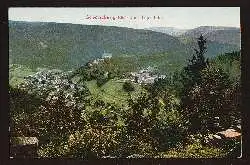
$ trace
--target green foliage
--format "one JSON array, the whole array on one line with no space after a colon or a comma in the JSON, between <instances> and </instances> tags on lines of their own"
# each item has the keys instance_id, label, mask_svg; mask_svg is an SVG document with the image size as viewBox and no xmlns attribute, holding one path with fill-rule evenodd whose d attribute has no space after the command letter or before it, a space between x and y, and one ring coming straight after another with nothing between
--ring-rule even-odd
<instances>
[{"instance_id":1,"label":"green foliage","mask_svg":"<svg viewBox=\"0 0 250 165\"><path fill-rule=\"evenodd\" d=\"M156 97L152 97L152 95L147 96L145 95L140 97L134 101L130 100L130 107L128 111L126 123L128 123L128 131L132 134L141 137L145 139L148 138L147 141L151 143L157 150L165 150L170 147L172 147L178 143L178 142L182 141L185 133L185 126L183 122L183 117L175 109L177 105L174 98L171 98L171 95L169 93L165 93L165 96L162 98Z\"/></svg>"},{"instance_id":2,"label":"green foliage","mask_svg":"<svg viewBox=\"0 0 250 165\"><path fill-rule=\"evenodd\" d=\"M119 75L118 70L110 61L109 59L105 59L102 61L100 61L97 63L90 62L83 66L77 69L73 72L71 76L72 78L76 77L80 77L79 78L78 84L80 82L90 81L93 80L97 80L97 86L100 87L102 86L111 79L118 76Z\"/></svg>"},{"instance_id":3,"label":"green foliage","mask_svg":"<svg viewBox=\"0 0 250 165\"><path fill-rule=\"evenodd\" d=\"M119 73L122 73L135 72L141 69L147 68L149 66L154 67L156 68L158 73L163 74L169 74L182 69L182 68L185 64L188 56L187 52L184 50L179 50L177 51L173 51L158 53L156 53L148 55L134 55L126 56L112 57L110 61L119 71ZM186 55L184 57L183 53L184 54Z\"/></svg>"},{"instance_id":4,"label":"green foliage","mask_svg":"<svg viewBox=\"0 0 250 165\"><path fill-rule=\"evenodd\" d=\"M121 43L109 38L110 34L104 27L96 26L87 26L74 25L47 23L43 24L44 28L31 23L29 29L27 23L20 23L12 22L10 26L10 62L24 63L33 69L39 66L46 67L67 69L78 66L82 66L71 72L43 69L32 75L35 71L26 67L17 65L10 65L10 94L11 136L37 136L40 144L38 152L41 157L55 158L60 157L81 158L124 157L130 158L139 157L183 157L200 158L221 157L234 154L239 148L239 142L233 141L224 143L222 147L208 146L201 143L203 137L195 137L196 141L190 140L188 135L199 132L203 135L216 132L224 128L237 124L241 117L239 108L240 98L239 82L240 74L240 52L234 52L219 56L209 61L209 65L205 58L206 46L206 41L201 35L198 39L198 48L188 64L181 70L187 58L189 50L176 39L157 33L109 27ZM144 86L134 83L120 81L130 73L149 66L157 68L157 73L167 74L166 79L160 79L152 84ZM114 56L110 59L100 60L96 63L90 62L83 66L86 61L100 56L100 52L109 47ZM101 37L108 38L105 43L95 42L92 37ZM72 28L80 31L79 35L71 34ZM62 32L67 32L63 38L56 37ZM95 36L87 35L89 27L92 31ZM43 35L47 36L46 40L36 40ZM144 42L146 38L150 38L149 42ZM24 59L22 52L27 54ZM48 61L44 60L51 56ZM125 36L131 40L124 39ZM59 48L55 51L53 47ZM35 33L36 29L40 33ZM26 36L22 39L24 33Z\"/></svg>"},{"instance_id":5,"label":"green foliage","mask_svg":"<svg viewBox=\"0 0 250 165\"><path fill-rule=\"evenodd\" d=\"M204 55L206 52L207 47L206 46L206 41L203 37L202 34L198 39L197 41L199 49L200 50L195 49L195 54L190 61L190 63L185 67L184 68L184 72L183 76L184 82L184 90L187 91L191 89L195 84L199 84L201 80L201 76L200 73L207 65ZM184 93L185 95L185 92Z\"/></svg>"},{"instance_id":6,"label":"green foliage","mask_svg":"<svg viewBox=\"0 0 250 165\"><path fill-rule=\"evenodd\" d=\"M66 70L77 68L87 63L87 62L101 57L103 51L107 51L113 54L113 57L122 57L123 61L119 65L122 70L133 69L146 66L157 66L161 72L166 72L175 68L180 69L181 66L189 56L191 50L196 41L190 41L184 44L179 37L175 37L162 33L139 29L134 29L118 27L91 25L82 25L59 23L33 22L27 22L9 21L9 49L10 63L22 64L34 69L38 67L55 68ZM219 41L217 37L212 37L208 44L208 48L207 57L215 56L219 54L235 50L239 50L240 38L239 29L234 29L234 31L227 31L226 29L218 31ZM198 30L198 34L195 33L194 37L207 33ZM125 58L129 56L135 56L132 58ZM136 60L139 55L140 59ZM167 56L163 54L168 54Z\"/></svg>"},{"instance_id":7,"label":"green foliage","mask_svg":"<svg viewBox=\"0 0 250 165\"><path fill-rule=\"evenodd\" d=\"M228 128L230 125L230 119L228 115L230 110L227 106L233 104L227 101L226 94L230 88L230 83L228 75L221 70L223 69L210 67L203 70L201 74L202 75L202 79L200 84L193 87L188 95L190 99L189 102L186 102L186 106L183 111L187 116L191 122L192 126L190 127L195 130L199 130L204 132L209 131L218 131L219 128L215 128L215 117L220 117L220 125L224 128Z\"/></svg>"},{"instance_id":8,"label":"green foliage","mask_svg":"<svg viewBox=\"0 0 250 165\"><path fill-rule=\"evenodd\" d=\"M38 97L32 94L30 94L26 91L21 90L15 87L9 87L10 107L10 114L11 118L10 122L11 132L11 136L33 136L38 134L37 130L33 129L35 121L34 114L38 111L38 107L42 104L42 100Z\"/></svg>"},{"instance_id":9,"label":"green foliage","mask_svg":"<svg viewBox=\"0 0 250 165\"><path fill-rule=\"evenodd\" d=\"M115 152L118 150L119 146L120 131L110 127L100 127L95 128L88 126L82 131L76 132L73 134L69 136L68 142L68 146L69 150L67 154L68 154L73 157L92 158L100 158L104 156L115 155Z\"/></svg>"},{"instance_id":10,"label":"green foliage","mask_svg":"<svg viewBox=\"0 0 250 165\"><path fill-rule=\"evenodd\" d=\"M135 89L132 83L130 82L126 82L128 81L124 82L123 87L123 88L126 92L130 92L135 90Z\"/></svg>"},{"instance_id":11,"label":"green foliage","mask_svg":"<svg viewBox=\"0 0 250 165\"><path fill-rule=\"evenodd\" d=\"M62 138L62 139L69 135L70 133L83 127L83 121L81 117L81 109L77 107L75 107L72 103L71 105L67 103L67 101L64 97L64 96L59 94L57 99L52 99L48 101L47 101L40 107L39 111L36 115L37 125L40 135L39 136L43 138L53 138L51 139L58 137Z\"/></svg>"},{"instance_id":12,"label":"green foliage","mask_svg":"<svg viewBox=\"0 0 250 165\"><path fill-rule=\"evenodd\" d=\"M98 78L97 79L97 86L100 87L105 84L108 80L103 76L102 76Z\"/></svg>"},{"instance_id":13,"label":"green foliage","mask_svg":"<svg viewBox=\"0 0 250 165\"><path fill-rule=\"evenodd\" d=\"M43 158L56 158L61 157L59 158L64 158L68 157L66 155L68 151L68 147L66 142L64 141L62 141L59 137L59 139L47 142L47 143L40 146L38 150L38 155Z\"/></svg>"},{"instance_id":14,"label":"green foliage","mask_svg":"<svg viewBox=\"0 0 250 165\"><path fill-rule=\"evenodd\" d=\"M222 68L224 72L226 72L229 76L230 80L232 81L234 85L238 83L240 80L241 71L240 62L240 51L236 52L234 52L222 54L212 59L211 64L212 65Z\"/></svg>"},{"instance_id":15,"label":"green foliage","mask_svg":"<svg viewBox=\"0 0 250 165\"><path fill-rule=\"evenodd\" d=\"M193 142L195 143L188 144L188 145L184 147L180 147L172 149L162 154L160 157L165 158L223 158L227 155L226 151L221 148L219 148L211 146L203 146L201 143L197 142Z\"/></svg>"},{"instance_id":16,"label":"green foliage","mask_svg":"<svg viewBox=\"0 0 250 165\"><path fill-rule=\"evenodd\" d=\"M84 120L86 124L83 128L76 131L69 136L66 145L66 151L64 156L70 157L83 158L99 158L107 156L116 157L126 157L133 154L140 154L144 156L152 155L153 149L150 143L145 140L144 138L129 134L128 129L127 123L121 124L123 122L118 120L124 119L124 114L119 114L120 110L109 104L105 104L103 101L99 100L94 103L89 105L85 110L82 115Z\"/></svg>"},{"instance_id":17,"label":"green foliage","mask_svg":"<svg viewBox=\"0 0 250 165\"><path fill-rule=\"evenodd\" d=\"M87 86L91 94L92 100L102 100L106 103L113 103L118 107L123 107L128 105L128 103L127 101L130 97L135 98L141 95L141 91L143 93L147 92L138 84L133 84L135 89L135 90L130 92L130 95L126 92L123 90L123 82L119 81L119 79L111 79L102 86L100 87L97 86L97 82L96 80L88 81L86 82L86 86Z\"/></svg>"},{"instance_id":18,"label":"green foliage","mask_svg":"<svg viewBox=\"0 0 250 165\"><path fill-rule=\"evenodd\" d=\"M239 59L239 54L235 52L228 54L230 56L219 56L209 62L205 60L204 55L206 48L205 44L206 42L201 35L201 37L198 40L199 51L195 49L196 53L196 56L194 56L188 65L181 74L181 80L183 83L183 89L181 93L181 110L186 117L190 123L189 131L193 132L200 131L204 133L211 132L209 131L215 132L221 129L226 129L232 125L232 116L238 116L236 112L232 112L232 109L238 109L229 93L232 93L233 84L228 74L230 72L225 72L225 67L221 67L224 65L230 65L230 61Z\"/></svg>"},{"instance_id":19,"label":"green foliage","mask_svg":"<svg viewBox=\"0 0 250 165\"><path fill-rule=\"evenodd\" d=\"M34 72L34 71L27 67L22 65L14 64L10 64L9 67L9 82L10 86L16 87L20 84L24 82L24 77L28 76L35 73Z\"/></svg>"},{"instance_id":20,"label":"green foliage","mask_svg":"<svg viewBox=\"0 0 250 165\"><path fill-rule=\"evenodd\" d=\"M235 158L240 156L240 150L241 146L240 141L239 139L224 139L220 141L217 141L217 144L212 144L205 142L204 138L207 138L208 134L190 134L192 135L188 135L185 143L188 145L181 144L174 148L172 148L165 152L163 152L159 154L161 158L222 158L226 157Z\"/></svg>"},{"instance_id":21,"label":"green foliage","mask_svg":"<svg viewBox=\"0 0 250 165\"><path fill-rule=\"evenodd\" d=\"M12 63L27 65L32 68L41 67L48 67L66 70L79 67L89 61L100 57L104 51L112 52L113 56L136 55L147 55L171 51L175 52L181 47L186 47L178 39L168 35L155 32L138 29L134 29L108 26L88 25L83 25L55 23L49 23L25 22L9 21L10 58Z\"/></svg>"},{"instance_id":22,"label":"green foliage","mask_svg":"<svg viewBox=\"0 0 250 165\"><path fill-rule=\"evenodd\" d=\"M86 101L84 98L88 95L88 91L83 85L72 83L68 78L68 74L60 71L50 70L44 70L28 77L26 79L24 83L20 84L18 89L14 89L10 88L11 112L11 124L12 122L11 133L17 136L37 136L42 147L51 146L61 143L73 132L83 127L83 122L81 118L81 112Z\"/></svg>"}]
</instances>

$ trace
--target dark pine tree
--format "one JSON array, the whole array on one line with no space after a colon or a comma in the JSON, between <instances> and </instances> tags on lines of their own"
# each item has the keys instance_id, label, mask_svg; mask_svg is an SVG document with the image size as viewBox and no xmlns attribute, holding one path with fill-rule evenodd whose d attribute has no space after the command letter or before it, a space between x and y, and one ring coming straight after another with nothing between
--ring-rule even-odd
<instances>
[{"instance_id":1,"label":"dark pine tree","mask_svg":"<svg viewBox=\"0 0 250 165\"><path fill-rule=\"evenodd\" d=\"M200 83L201 79L201 77L200 73L208 64L208 60L205 59L204 55L206 52L207 47L206 46L206 40L202 35L197 39L198 47L199 49L194 48L195 53L192 58L193 59L189 60L189 64L184 68L185 77L186 82L184 82L184 90L187 91L195 85Z\"/></svg>"},{"instance_id":2,"label":"dark pine tree","mask_svg":"<svg viewBox=\"0 0 250 165\"><path fill-rule=\"evenodd\" d=\"M194 86L199 85L201 84L202 80L202 78L201 71L206 68L208 64L208 60L205 59L204 54L205 54L207 49L206 44L206 40L201 34L200 36L197 40L198 45L198 49L194 49L195 53L191 59L186 67L184 67L181 77L183 86L181 94L181 109L186 116L188 116L186 109L186 107L190 107L189 106L192 101L192 99L190 95L189 96L190 92Z\"/></svg>"}]
</instances>

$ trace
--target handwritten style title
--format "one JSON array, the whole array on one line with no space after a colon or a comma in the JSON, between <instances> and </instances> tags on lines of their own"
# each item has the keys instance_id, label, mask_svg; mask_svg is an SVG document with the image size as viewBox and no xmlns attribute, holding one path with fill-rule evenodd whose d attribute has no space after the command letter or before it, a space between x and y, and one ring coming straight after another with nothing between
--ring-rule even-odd
<instances>
[{"instance_id":1,"label":"handwritten style title","mask_svg":"<svg viewBox=\"0 0 250 165\"><path fill-rule=\"evenodd\" d=\"M99 16L92 16L88 15L87 14L86 19L91 20L157 20L161 19L160 16L105 16L107 15Z\"/></svg>"}]
</instances>

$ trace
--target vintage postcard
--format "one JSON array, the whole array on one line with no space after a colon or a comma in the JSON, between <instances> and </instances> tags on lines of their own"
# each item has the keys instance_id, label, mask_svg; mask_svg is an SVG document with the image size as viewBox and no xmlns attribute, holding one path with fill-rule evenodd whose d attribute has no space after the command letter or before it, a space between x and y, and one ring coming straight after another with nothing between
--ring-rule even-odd
<instances>
[{"instance_id":1,"label":"vintage postcard","mask_svg":"<svg viewBox=\"0 0 250 165\"><path fill-rule=\"evenodd\" d=\"M9 71L10 123L9 127L10 139L10 158L72 158L81 159L104 158L240 158L242 154L241 119L240 101L241 51L240 7L86 7L71 8L67 7L10 7L8 13L9 23Z\"/></svg>"}]
</instances>

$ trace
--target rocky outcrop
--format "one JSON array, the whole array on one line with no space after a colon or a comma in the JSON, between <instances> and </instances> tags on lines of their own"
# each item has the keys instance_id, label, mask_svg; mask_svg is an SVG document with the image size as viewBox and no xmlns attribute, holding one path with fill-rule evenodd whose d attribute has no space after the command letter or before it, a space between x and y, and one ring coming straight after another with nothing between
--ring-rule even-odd
<instances>
[{"instance_id":1,"label":"rocky outcrop","mask_svg":"<svg viewBox=\"0 0 250 165\"><path fill-rule=\"evenodd\" d=\"M241 137L241 132L234 129L229 129L222 131L215 133L217 134L212 134L206 137L204 141L205 144L215 146L222 146L227 143L233 142L240 143Z\"/></svg>"},{"instance_id":2,"label":"rocky outcrop","mask_svg":"<svg viewBox=\"0 0 250 165\"><path fill-rule=\"evenodd\" d=\"M35 137L12 137L10 141L10 158L26 158L28 157L33 158L38 157L38 152L37 154L39 140Z\"/></svg>"},{"instance_id":3,"label":"rocky outcrop","mask_svg":"<svg viewBox=\"0 0 250 165\"><path fill-rule=\"evenodd\" d=\"M241 133L237 131L234 129L228 129L224 131L222 131L217 133L217 135L221 136L223 139L239 139L241 137Z\"/></svg>"}]
</instances>

